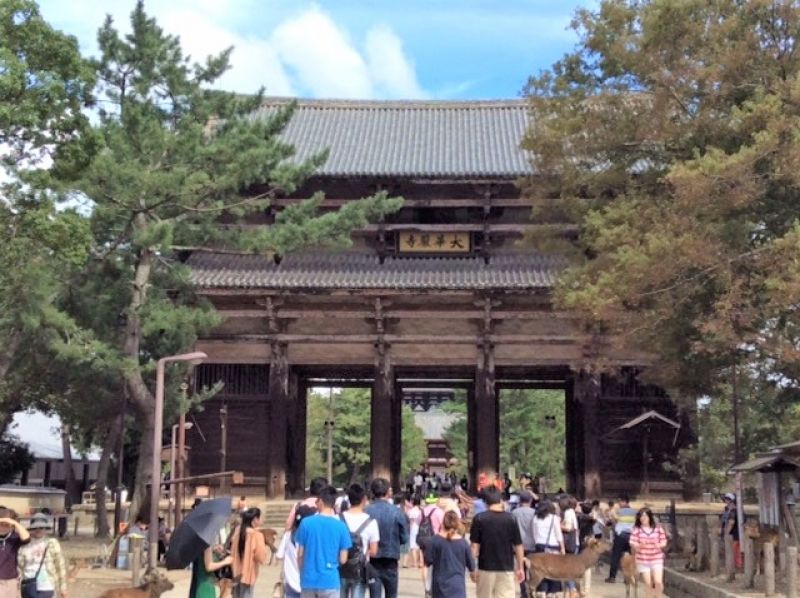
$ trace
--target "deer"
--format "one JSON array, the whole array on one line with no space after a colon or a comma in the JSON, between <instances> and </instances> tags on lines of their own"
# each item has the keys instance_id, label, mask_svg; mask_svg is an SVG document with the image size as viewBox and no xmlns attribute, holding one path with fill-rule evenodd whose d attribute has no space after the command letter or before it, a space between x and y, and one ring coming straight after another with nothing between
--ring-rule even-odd
<instances>
[{"instance_id":1,"label":"deer","mask_svg":"<svg viewBox=\"0 0 800 598\"><path fill-rule=\"evenodd\" d=\"M165 592L174 588L174 584L167 579L164 575L158 572L148 572L144 577L141 585L137 588L121 588L109 590L102 594L99 598L159 598Z\"/></svg>"},{"instance_id":2,"label":"deer","mask_svg":"<svg viewBox=\"0 0 800 598\"><path fill-rule=\"evenodd\" d=\"M638 598L637 569L634 556L629 552L625 552L622 556L620 562L620 569L623 575L626 589L625 594L626 598L630 598L630 588L633 587L634 593L634 598Z\"/></svg>"},{"instance_id":3,"label":"deer","mask_svg":"<svg viewBox=\"0 0 800 598\"><path fill-rule=\"evenodd\" d=\"M270 528L261 528L257 530L264 536L265 544L270 548L270 557L268 565L272 565L273 563L274 557L277 551L276 541L277 539L277 530Z\"/></svg>"},{"instance_id":4,"label":"deer","mask_svg":"<svg viewBox=\"0 0 800 598\"><path fill-rule=\"evenodd\" d=\"M557 554L539 553L531 555L526 559L529 572L528 588L529 598L535 598L537 585L544 579L550 579L558 581L575 581L580 583L586 570L594 566L602 553L610 552L611 546L607 541L590 538L587 542L585 547L578 555L570 554L565 555Z\"/></svg>"},{"instance_id":5,"label":"deer","mask_svg":"<svg viewBox=\"0 0 800 598\"><path fill-rule=\"evenodd\" d=\"M772 543L775 547L775 555L777 559L778 553L779 533L777 529L761 525L755 520L749 519L744 522L744 534L753 542L753 552L758 568L758 573L763 575L764 571L764 559L763 548L766 543Z\"/></svg>"}]
</instances>

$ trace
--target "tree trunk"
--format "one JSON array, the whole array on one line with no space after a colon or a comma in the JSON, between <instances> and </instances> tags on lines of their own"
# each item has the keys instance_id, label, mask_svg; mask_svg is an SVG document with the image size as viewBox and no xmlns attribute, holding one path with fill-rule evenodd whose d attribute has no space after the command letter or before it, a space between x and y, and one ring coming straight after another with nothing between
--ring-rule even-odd
<instances>
[{"instance_id":1,"label":"tree trunk","mask_svg":"<svg viewBox=\"0 0 800 598\"><path fill-rule=\"evenodd\" d=\"M138 366L125 374L125 382L128 389L131 403L138 412L141 429L141 434L134 486L128 520L133 523L144 505L147 484L150 484L153 475L151 462L153 449L154 419L155 399L143 379L140 365L141 325L140 311L145 304L153 262L153 253L147 248L141 248L137 257L132 288L131 300L128 308L125 335L123 342L123 352ZM143 229L146 225L145 216L139 213L134 222L136 229Z\"/></svg>"},{"instance_id":2,"label":"tree trunk","mask_svg":"<svg viewBox=\"0 0 800 598\"><path fill-rule=\"evenodd\" d=\"M147 521L149 513L148 509L149 499L148 489L152 478L152 464L151 460L153 448L154 415L152 411L140 413L140 425L141 435L139 445L139 451L130 509L128 516L128 522L133 523L140 514Z\"/></svg>"},{"instance_id":3,"label":"tree trunk","mask_svg":"<svg viewBox=\"0 0 800 598\"><path fill-rule=\"evenodd\" d=\"M95 492L96 516L96 536L99 538L108 538L110 534L106 501L106 490L108 483L108 476L110 467L111 457L116 450L120 435L122 431L124 414L121 412L114 422L105 439L102 450L101 457L99 462Z\"/></svg>"},{"instance_id":4,"label":"tree trunk","mask_svg":"<svg viewBox=\"0 0 800 598\"><path fill-rule=\"evenodd\" d=\"M66 498L66 506L68 510L76 502L80 502L80 498L75 477L71 451L70 433L68 425L62 424L61 435L64 467Z\"/></svg>"}]
</instances>

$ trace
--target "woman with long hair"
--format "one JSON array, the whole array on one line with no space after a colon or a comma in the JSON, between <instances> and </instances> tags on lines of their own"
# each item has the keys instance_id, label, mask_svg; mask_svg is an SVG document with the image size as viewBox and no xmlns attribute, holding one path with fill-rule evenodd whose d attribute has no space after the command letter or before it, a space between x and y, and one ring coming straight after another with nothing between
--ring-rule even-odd
<instances>
[{"instance_id":1,"label":"woman with long hair","mask_svg":"<svg viewBox=\"0 0 800 598\"><path fill-rule=\"evenodd\" d=\"M267 554L266 545L263 535L257 530L261 523L261 511L257 508L248 508L241 514L241 523L233 535L231 545L233 559L232 566L234 579L238 580L233 593L233 598L253 598L255 586L259 571L259 567L267 562Z\"/></svg>"},{"instance_id":2,"label":"woman with long hair","mask_svg":"<svg viewBox=\"0 0 800 598\"><path fill-rule=\"evenodd\" d=\"M465 570L469 571L473 582L477 581L475 560L468 545L461 532L461 522L456 512L449 511L444 514L442 526L439 533L433 537L424 552L425 563L433 568L431 588L431 598L466 598Z\"/></svg>"},{"instance_id":3,"label":"woman with long hair","mask_svg":"<svg viewBox=\"0 0 800 598\"><path fill-rule=\"evenodd\" d=\"M660 598L663 590L664 551L667 545L667 536L663 528L657 523L650 508L644 507L638 511L630 539L630 544L634 551L634 558L638 572L644 584L647 598Z\"/></svg>"},{"instance_id":4,"label":"woman with long hair","mask_svg":"<svg viewBox=\"0 0 800 598\"><path fill-rule=\"evenodd\" d=\"M534 548L536 553L566 554L560 518L555 513L555 506L551 501L544 499L538 503L533 523ZM552 596L561 592L562 587L559 581L544 579L536 589L537 596L543 595Z\"/></svg>"}]
</instances>

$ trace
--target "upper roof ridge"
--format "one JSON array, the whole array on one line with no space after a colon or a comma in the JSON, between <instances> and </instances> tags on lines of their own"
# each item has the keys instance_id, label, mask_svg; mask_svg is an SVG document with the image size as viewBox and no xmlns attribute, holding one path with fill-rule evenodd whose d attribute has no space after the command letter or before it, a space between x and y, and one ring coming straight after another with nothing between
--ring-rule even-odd
<instances>
[{"instance_id":1,"label":"upper roof ridge","mask_svg":"<svg viewBox=\"0 0 800 598\"><path fill-rule=\"evenodd\" d=\"M352 99L297 98L282 96L266 96L263 102L264 107L288 104L293 101L297 103L298 108L339 109L474 109L501 108L524 109L528 103L522 99L445 100L429 99L398 100Z\"/></svg>"}]
</instances>

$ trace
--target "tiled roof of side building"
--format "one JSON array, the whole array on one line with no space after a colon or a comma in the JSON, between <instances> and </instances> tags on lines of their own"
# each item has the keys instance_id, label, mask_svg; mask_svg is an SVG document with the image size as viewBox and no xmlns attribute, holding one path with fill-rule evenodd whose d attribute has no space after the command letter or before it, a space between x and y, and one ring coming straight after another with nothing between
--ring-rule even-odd
<instances>
[{"instance_id":1,"label":"tiled roof of side building","mask_svg":"<svg viewBox=\"0 0 800 598\"><path fill-rule=\"evenodd\" d=\"M295 147L297 160L301 161L327 149L330 156L316 174L324 176L386 176L432 178L442 177L475 178L514 178L533 174L529 153L519 147L528 127L529 112L525 102L520 100L474 101L367 101L345 100L297 100L297 107L282 135L283 139ZM289 99L269 98L255 116L266 116L287 103Z\"/></svg>"},{"instance_id":2,"label":"tiled roof of side building","mask_svg":"<svg viewBox=\"0 0 800 598\"><path fill-rule=\"evenodd\" d=\"M306 252L288 255L278 264L267 256L222 254L209 252L194 252L186 263L191 269L192 282L201 288L304 290L362 289L415 290L484 290L497 289L520 290L547 289L552 287L565 262L560 257L523 253L493 255L488 264L479 257L447 258L413 257L387 257L382 264L376 254L353 251L339 252Z\"/></svg>"}]
</instances>

